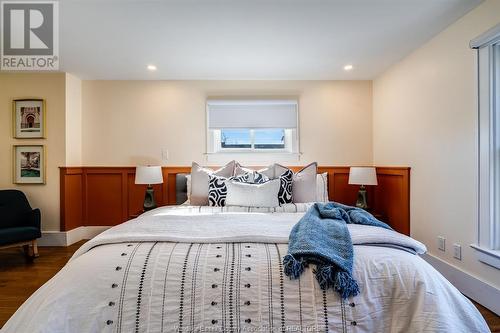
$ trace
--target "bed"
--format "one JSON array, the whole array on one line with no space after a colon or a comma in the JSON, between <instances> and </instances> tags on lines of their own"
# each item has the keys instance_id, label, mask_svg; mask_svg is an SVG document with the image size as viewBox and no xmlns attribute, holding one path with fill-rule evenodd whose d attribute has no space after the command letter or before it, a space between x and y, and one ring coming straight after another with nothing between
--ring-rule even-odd
<instances>
[{"instance_id":1,"label":"bed","mask_svg":"<svg viewBox=\"0 0 500 333\"><path fill-rule=\"evenodd\" d=\"M158 208L106 231L83 245L64 268L30 297L4 326L1 332L201 332L205 331L226 332L269 332L273 331L328 332L489 332L486 323L473 304L417 254L425 252L425 246L409 237L390 230L360 225L348 225L354 245L354 262L353 273L362 291L358 296L343 300L333 291L320 289L310 266L298 280L291 280L283 274L282 259L286 252L290 230L312 204L285 204L276 208L172 206Z\"/></svg>"}]
</instances>

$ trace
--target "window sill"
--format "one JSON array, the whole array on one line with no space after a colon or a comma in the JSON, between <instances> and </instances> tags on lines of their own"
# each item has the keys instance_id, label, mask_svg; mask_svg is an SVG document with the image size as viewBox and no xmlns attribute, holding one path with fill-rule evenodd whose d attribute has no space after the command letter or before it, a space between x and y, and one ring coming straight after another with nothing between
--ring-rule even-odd
<instances>
[{"instance_id":1,"label":"window sill","mask_svg":"<svg viewBox=\"0 0 500 333\"><path fill-rule=\"evenodd\" d=\"M296 162L300 160L300 153L276 152L219 152L217 153L207 153L207 162L214 163L225 163L232 160L236 160L241 163L265 163L263 164L278 162Z\"/></svg>"},{"instance_id":2,"label":"window sill","mask_svg":"<svg viewBox=\"0 0 500 333\"><path fill-rule=\"evenodd\" d=\"M474 249L476 250L476 255L478 260L486 264L495 268L500 269L500 251L488 249L475 244L471 244L470 246Z\"/></svg>"}]
</instances>

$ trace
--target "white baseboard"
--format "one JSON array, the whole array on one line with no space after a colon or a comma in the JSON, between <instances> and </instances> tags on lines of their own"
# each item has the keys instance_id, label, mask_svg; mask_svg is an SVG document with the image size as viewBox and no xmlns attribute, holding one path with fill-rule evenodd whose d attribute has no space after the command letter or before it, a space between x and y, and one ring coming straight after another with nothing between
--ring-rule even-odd
<instances>
[{"instance_id":1,"label":"white baseboard","mask_svg":"<svg viewBox=\"0 0 500 333\"><path fill-rule=\"evenodd\" d=\"M67 246L67 235L65 235L69 232L51 231L42 231L42 237L39 239L37 241L38 246Z\"/></svg>"},{"instance_id":2,"label":"white baseboard","mask_svg":"<svg viewBox=\"0 0 500 333\"><path fill-rule=\"evenodd\" d=\"M68 246L82 240L86 239L90 239L107 229L111 227L108 226L83 226L67 231L42 231L42 236L37 242L39 246Z\"/></svg>"},{"instance_id":3,"label":"white baseboard","mask_svg":"<svg viewBox=\"0 0 500 333\"><path fill-rule=\"evenodd\" d=\"M425 254L421 257L428 262L456 287L462 293L490 310L498 315L500 315L500 290L486 283L446 262L430 254Z\"/></svg>"}]
</instances>

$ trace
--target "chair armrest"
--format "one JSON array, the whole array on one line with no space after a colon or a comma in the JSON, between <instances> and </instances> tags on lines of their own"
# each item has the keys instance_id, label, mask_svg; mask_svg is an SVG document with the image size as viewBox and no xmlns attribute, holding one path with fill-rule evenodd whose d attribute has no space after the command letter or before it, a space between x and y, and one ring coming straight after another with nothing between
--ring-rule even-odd
<instances>
[{"instance_id":1,"label":"chair armrest","mask_svg":"<svg viewBox=\"0 0 500 333\"><path fill-rule=\"evenodd\" d=\"M31 226L36 228L39 230L41 230L41 213L39 209L37 208L35 209L34 209L29 213L29 217L26 220L26 224L27 226Z\"/></svg>"}]
</instances>

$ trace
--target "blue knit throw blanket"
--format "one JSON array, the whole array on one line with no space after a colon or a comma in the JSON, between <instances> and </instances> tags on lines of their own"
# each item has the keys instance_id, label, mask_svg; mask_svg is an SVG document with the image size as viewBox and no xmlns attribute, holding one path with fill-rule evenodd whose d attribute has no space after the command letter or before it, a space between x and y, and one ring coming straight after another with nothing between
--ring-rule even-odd
<instances>
[{"instance_id":1,"label":"blue knit throw blanket","mask_svg":"<svg viewBox=\"0 0 500 333\"><path fill-rule=\"evenodd\" d=\"M349 223L368 225L391 229L388 225L378 220L365 210L332 202L327 203L315 203L293 228L290 234L288 253L283 259L284 273L292 279L297 279L304 270L305 266L312 264L316 265L315 275L320 286L323 290L331 288L337 292L344 299L359 294L359 287L352 275L353 259L353 245L347 225Z\"/></svg>"}]
</instances>

